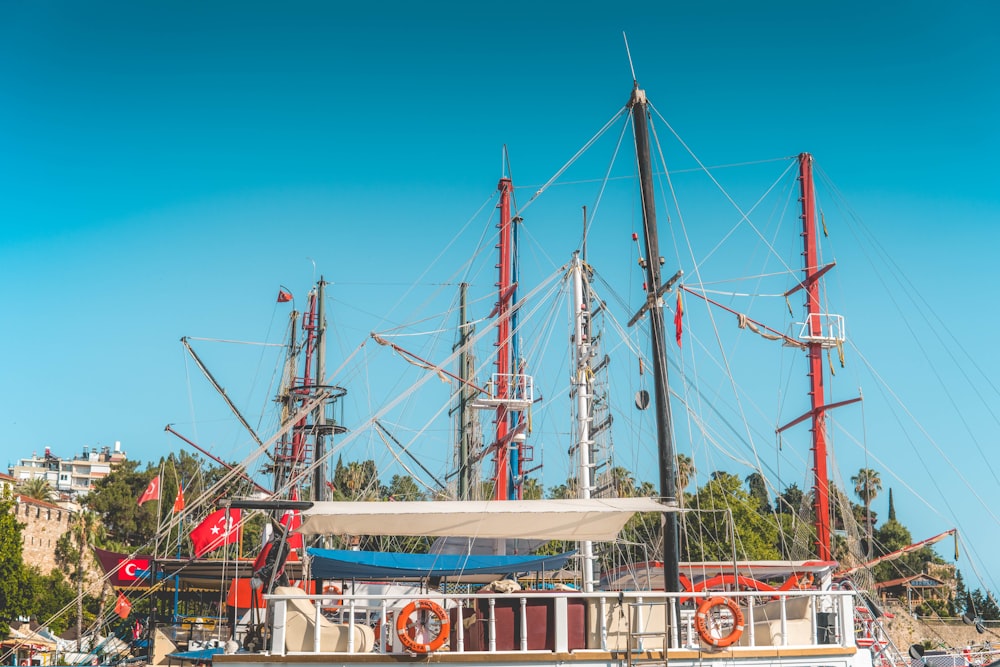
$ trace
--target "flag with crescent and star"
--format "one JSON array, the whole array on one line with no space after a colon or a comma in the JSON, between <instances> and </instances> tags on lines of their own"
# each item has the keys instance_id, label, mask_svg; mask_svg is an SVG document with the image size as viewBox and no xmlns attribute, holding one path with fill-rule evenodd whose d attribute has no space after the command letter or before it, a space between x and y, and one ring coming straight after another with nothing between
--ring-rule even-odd
<instances>
[{"instance_id":1,"label":"flag with crescent and star","mask_svg":"<svg viewBox=\"0 0 1000 667\"><path fill-rule=\"evenodd\" d=\"M160 478L157 474L149 483L145 490L139 498L138 503L140 506L144 503L151 500L159 500L160 496Z\"/></svg>"},{"instance_id":2,"label":"flag with crescent and star","mask_svg":"<svg viewBox=\"0 0 1000 667\"><path fill-rule=\"evenodd\" d=\"M197 526L190 532L190 537L195 548L195 556L199 557L223 546L237 541L239 537L241 516L241 511L237 509L220 509L210 514Z\"/></svg>"}]
</instances>

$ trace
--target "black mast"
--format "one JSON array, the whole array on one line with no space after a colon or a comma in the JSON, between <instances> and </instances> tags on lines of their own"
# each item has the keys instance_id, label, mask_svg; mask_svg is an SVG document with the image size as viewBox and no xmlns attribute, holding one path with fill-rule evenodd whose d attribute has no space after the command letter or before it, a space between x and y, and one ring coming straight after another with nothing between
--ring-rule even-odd
<instances>
[{"instance_id":1,"label":"black mast","mask_svg":"<svg viewBox=\"0 0 1000 667\"><path fill-rule=\"evenodd\" d=\"M647 116L647 103L645 92L636 85L629 102L633 120L637 162L641 187L645 254L647 308L649 316L654 378L657 440L659 459L660 493L663 501L675 507L677 503L675 461L669 400L662 294L669 288L673 281L661 289L661 258L659 253ZM661 520L663 538L664 586L666 592L679 592L679 533L676 512L663 512Z\"/></svg>"}]
</instances>

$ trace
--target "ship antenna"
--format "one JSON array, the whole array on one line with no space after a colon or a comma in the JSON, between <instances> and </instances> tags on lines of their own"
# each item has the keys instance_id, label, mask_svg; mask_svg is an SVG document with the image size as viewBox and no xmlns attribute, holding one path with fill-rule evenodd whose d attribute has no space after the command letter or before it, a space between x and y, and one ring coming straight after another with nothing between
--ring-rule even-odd
<instances>
[{"instance_id":1,"label":"ship antenna","mask_svg":"<svg viewBox=\"0 0 1000 667\"><path fill-rule=\"evenodd\" d=\"M633 78L633 83L637 88L637 79L634 68L633 62L631 56L626 34L623 30L623 37L630 68Z\"/></svg>"}]
</instances>

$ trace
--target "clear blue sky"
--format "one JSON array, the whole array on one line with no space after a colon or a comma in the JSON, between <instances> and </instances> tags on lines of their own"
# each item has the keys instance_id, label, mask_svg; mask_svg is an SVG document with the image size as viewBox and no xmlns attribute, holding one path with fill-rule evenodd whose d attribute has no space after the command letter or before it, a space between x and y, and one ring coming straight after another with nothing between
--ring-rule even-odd
<instances>
[{"instance_id":1,"label":"clear blue sky","mask_svg":"<svg viewBox=\"0 0 1000 667\"><path fill-rule=\"evenodd\" d=\"M1000 205L997 171L1000 55L994 32L1000 9L992 2L791 3L643 2L630 6L585 1L572 3L384 3L366 6L335 3L0 2L0 266L4 303L0 441L9 461L48 446L63 455L121 440L130 457L152 461L181 445L161 430L171 422L228 458L239 459L245 439L220 410L203 419L210 399L177 342L182 335L277 341L286 311L272 303L279 283L303 296L317 272L335 283L336 362L373 328L390 326L410 284L492 192L500 172L500 146L509 145L515 179L524 186L541 184L626 101L632 81L620 34L627 31L638 77L656 107L707 164L718 165L811 152L910 282L908 288L934 310L902 304L903 319L859 267L875 247L844 234L837 243L839 303L859 346L943 450L887 435L899 415L877 407L880 390L849 374L838 398L862 390L867 398L859 439L934 509L915 500L886 470L882 482L895 490L900 519L921 539L961 523L987 587L1000 578L1000 527L969 487L989 498L996 490L997 362L988 343L1000 323L992 297ZM244 380L268 381L271 365L256 347L250 362L233 360L222 383L253 411L265 404L258 396L242 395ZM528 228L557 264L569 256L576 230ZM843 437L844 479L865 462ZM956 338L942 345L923 333L940 320ZM723 234L707 221L697 223L706 237ZM887 492L874 505L884 518ZM862 365L848 350L848 369Z\"/></svg>"}]
</instances>

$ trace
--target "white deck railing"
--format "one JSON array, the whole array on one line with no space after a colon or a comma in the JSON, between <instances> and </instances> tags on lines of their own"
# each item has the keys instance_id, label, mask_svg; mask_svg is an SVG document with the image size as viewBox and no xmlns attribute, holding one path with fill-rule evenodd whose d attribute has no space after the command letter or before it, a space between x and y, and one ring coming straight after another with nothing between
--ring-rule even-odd
<instances>
[{"instance_id":1,"label":"white deck railing","mask_svg":"<svg viewBox=\"0 0 1000 667\"><path fill-rule=\"evenodd\" d=\"M448 612L451 635L440 650L455 652L549 651L564 652L575 650L634 651L697 648L700 641L694 625L695 610L699 602L711 597L725 596L737 602L744 616L744 629L739 641L730 648L736 651L764 646L855 646L854 617L855 598L851 591L728 592L666 594L662 592L577 592L521 591L508 594L493 593L457 594L425 593L418 598L434 601ZM382 653L402 653L390 615L401 610L410 599L401 600L398 595L344 595L332 622L324 613L321 605L329 603L329 595L302 595L268 595L272 654L321 653L323 632L347 632L346 653L357 652L355 628L362 624L374 629L379 641L375 650ZM312 645L302 648L300 640L287 635L289 615L301 613L288 605L292 599L310 601L312 609L311 628L319 627L321 632L312 632Z\"/></svg>"}]
</instances>

